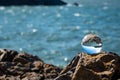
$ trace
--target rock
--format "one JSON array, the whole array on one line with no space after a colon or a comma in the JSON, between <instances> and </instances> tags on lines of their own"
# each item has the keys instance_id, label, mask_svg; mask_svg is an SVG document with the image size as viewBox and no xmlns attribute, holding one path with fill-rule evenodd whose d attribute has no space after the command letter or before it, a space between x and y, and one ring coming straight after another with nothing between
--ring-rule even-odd
<instances>
[{"instance_id":1,"label":"rock","mask_svg":"<svg viewBox=\"0 0 120 80\"><path fill-rule=\"evenodd\" d=\"M2 80L20 80L20 76L15 76L17 77L13 76L7 76Z\"/></svg>"},{"instance_id":2,"label":"rock","mask_svg":"<svg viewBox=\"0 0 120 80\"><path fill-rule=\"evenodd\" d=\"M110 53L104 52L100 52L102 53L91 55L89 55L85 53L81 53L74 57L74 59L62 70L60 74L55 80L116 80L120 79L120 56L117 55L117 54L109 52Z\"/></svg>"},{"instance_id":3,"label":"rock","mask_svg":"<svg viewBox=\"0 0 120 80\"><path fill-rule=\"evenodd\" d=\"M102 52L98 54L90 55L89 55L85 53L81 53L75 56L71 62L63 69L62 69L51 64L47 64L42 61L41 59L36 56L31 55L27 53L18 53L17 51L4 49L0 49L0 79L3 80L39 80L120 80L120 56L119 56L116 54L111 52L107 53L108 52Z\"/></svg>"},{"instance_id":4,"label":"rock","mask_svg":"<svg viewBox=\"0 0 120 80\"><path fill-rule=\"evenodd\" d=\"M31 70L34 71L40 71L38 70L43 69L43 62L39 61L35 61L32 63L32 66Z\"/></svg>"},{"instance_id":5,"label":"rock","mask_svg":"<svg viewBox=\"0 0 120 80\"><path fill-rule=\"evenodd\" d=\"M45 76L44 74L46 80L47 79L52 79L56 78L59 74L60 73L61 69L58 68L53 65L49 64L45 64L43 65ZM56 71L59 72L59 73L56 73ZM56 77L56 75L57 75L57 76Z\"/></svg>"},{"instance_id":6,"label":"rock","mask_svg":"<svg viewBox=\"0 0 120 80\"><path fill-rule=\"evenodd\" d=\"M33 56L29 54L25 53L21 53L17 55L13 60L15 62L19 62L23 64L25 64L29 62L33 62L38 60L39 61L43 61L36 56Z\"/></svg>"},{"instance_id":7,"label":"rock","mask_svg":"<svg viewBox=\"0 0 120 80\"><path fill-rule=\"evenodd\" d=\"M47 6L54 5L65 5L66 3L61 0L50 0L52 1L46 0L11 0L13 1L5 0L1 0L0 2L0 6L9 6L13 5L17 6L26 5L34 6L35 5L49 5Z\"/></svg>"},{"instance_id":8,"label":"rock","mask_svg":"<svg viewBox=\"0 0 120 80\"><path fill-rule=\"evenodd\" d=\"M32 73L29 72L25 74L21 77L23 77L22 80L42 80L44 76L40 74L34 73L36 72L30 72Z\"/></svg>"},{"instance_id":9,"label":"rock","mask_svg":"<svg viewBox=\"0 0 120 80\"><path fill-rule=\"evenodd\" d=\"M57 77L62 69L51 64L47 64L42 61L41 59L36 56L31 55L27 53L18 53L17 51L4 49L0 49L0 79L4 80L8 79L6 80L45 80L49 79L47 80L52 80Z\"/></svg>"},{"instance_id":10,"label":"rock","mask_svg":"<svg viewBox=\"0 0 120 80\"><path fill-rule=\"evenodd\" d=\"M74 1L73 5L78 6L79 6L79 3L75 2Z\"/></svg>"},{"instance_id":11,"label":"rock","mask_svg":"<svg viewBox=\"0 0 120 80\"><path fill-rule=\"evenodd\" d=\"M16 55L18 54L17 51L11 50L13 51L5 49L0 49L0 61L6 61L11 62Z\"/></svg>"},{"instance_id":12,"label":"rock","mask_svg":"<svg viewBox=\"0 0 120 80\"><path fill-rule=\"evenodd\" d=\"M61 0L50 0L52 1L48 0L42 0L41 3L42 1L43 5L66 5L68 3L66 3Z\"/></svg>"}]
</instances>

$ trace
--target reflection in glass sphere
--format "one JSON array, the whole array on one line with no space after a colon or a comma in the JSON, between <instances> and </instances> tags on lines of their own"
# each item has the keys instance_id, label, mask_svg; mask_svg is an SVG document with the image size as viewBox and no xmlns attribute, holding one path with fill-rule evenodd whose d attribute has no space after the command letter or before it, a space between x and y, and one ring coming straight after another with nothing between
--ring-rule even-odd
<instances>
[{"instance_id":1,"label":"reflection in glass sphere","mask_svg":"<svg viewBox=\"0 0 120 80\"><path fill-rule=\"evenodd\" d=\"M92 34L87 34L83 39L81 43L81 45L84 51L89 54L96 54L100 52L102 48L102 44L101 39L98 35Z\"/></svg>"}]
</instances>

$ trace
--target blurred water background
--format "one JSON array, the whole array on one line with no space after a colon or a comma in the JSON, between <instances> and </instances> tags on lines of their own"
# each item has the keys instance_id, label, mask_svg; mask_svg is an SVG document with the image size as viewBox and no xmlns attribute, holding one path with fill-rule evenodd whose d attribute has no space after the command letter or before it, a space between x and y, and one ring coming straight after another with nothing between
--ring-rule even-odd
<instances>
[{"instance_id":1,"label":"blurred water background","mask_svg":"<svg viewBox=\"0 0 120 80\"><path fill-rule=\"evenodd\" d=\"M70 4L63 6L11 6L7 7L1 6L0 9L0 48L5 48L20 51L18 52L24 51L34 55L38 56L46 62L49 63L53 64L57 66L64 66L69 63L69 62L78 52L82 52L81 48L80 43L82 39L86 34L91 32L94 33L98 34L102 39L103 43L103 50L108 51L115 52L119 54L120 54L120 4L119 6L120 0L96 0L98 1L92 0L67 0L65 1L70 3ZM71 5L71 4L75 2L79 2L79 6Z\"/></svg>"}]
</instances>

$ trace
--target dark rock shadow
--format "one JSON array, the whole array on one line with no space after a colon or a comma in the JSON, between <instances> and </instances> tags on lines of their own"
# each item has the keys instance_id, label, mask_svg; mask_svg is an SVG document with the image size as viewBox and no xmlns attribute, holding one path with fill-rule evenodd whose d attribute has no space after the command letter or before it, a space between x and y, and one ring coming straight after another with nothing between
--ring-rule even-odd
<instances>
[{"instance_id":1,"label":"dark rock shadow","mask_svg":"<svg viewBox=\"0 0 120 80\"><path fill-rule=\"evenodd\" d=\"M45 6L43 5L48 6L55 6L64 5L68 4L66 3L61 0L0 0L0 6L21 6L25 5L32 6L42 5Z\"/></svg>"}]
</instances>

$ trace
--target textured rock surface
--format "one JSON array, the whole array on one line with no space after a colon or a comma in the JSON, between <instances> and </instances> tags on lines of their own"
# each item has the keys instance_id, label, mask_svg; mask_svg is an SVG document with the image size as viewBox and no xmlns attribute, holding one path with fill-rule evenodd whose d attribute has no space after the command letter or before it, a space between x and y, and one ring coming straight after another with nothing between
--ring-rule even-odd
<instances>
[{"instance_id":1,"label":"textured rock surface","mask_svg":"<svg viewBox=\"0 0 120 80\"><path fill-rule=\"evenodd\" d=\"M19 53L15 51L12 50L0 49L0 80L45 80L49 79L48 80L52 79L52 80L56 77L57 77L61 70L61 69L53 65L44 63L43 61L36 56L33 56L29 54L25 53Z\"/></svg>"},{"instance_id":2,"label":"textured rock surface","mask_svg":"<svg viewBox=\"0 0 120 80\"><path fill-rule=\"evenodd\" d=\"M116 80L120 79L120 57L117 55L113 53L112 53L103 52L95 55L89 55L84 53L80 54L79 54L75 57L74 58L70 63L70 64L67 65L66 68L63 69L60 74L55 80Z\"/></svg>"},{"instance_id":3,"label":"textured rock surface","mask_svg":"<svg viewBox=\"0 0 120 80\"><path fill-rule=\"evenodd\" d=\"M47 64L42 61L41 59L36 56L33 56L29 54L25 53L18 53L17 51L4 49L0 49L0 80L120 80L120 56L117 55L117 54L109 52L110 53L104 52L102 52L98 54L90 55L83 53L81 53L74 57L72 61L63 69L59 69L61 68L55 66L51 64Z\"/></svg>"}]
</instances>

